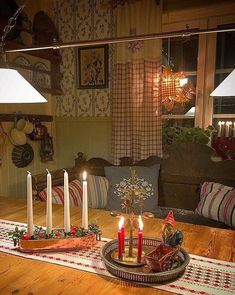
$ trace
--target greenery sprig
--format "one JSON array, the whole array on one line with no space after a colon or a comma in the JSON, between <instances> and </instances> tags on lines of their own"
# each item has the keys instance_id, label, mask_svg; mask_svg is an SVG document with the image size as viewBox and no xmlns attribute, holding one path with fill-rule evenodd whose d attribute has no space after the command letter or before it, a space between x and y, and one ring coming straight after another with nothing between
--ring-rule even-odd
<instances>
[{"instance_id":1,"label":"greenery sprig","mask_svg":"<svg viewBox=\"0 0 235 295\"><path fill-rule=\"evenodd\" d=\"M20 229L16 226L14 231L8 233L9 237L13 238L14 245L15 247L18 243L19 245L19 240L30 240L51 239L55 239L70 238L83 237L93 233L97 234L101 233L100 232L99 226L95 223L97 222L93 222L88 225L88 231L83 228L78 226L73 226L71 227L71 231L69 233L65 233L63 229L56 229L52 230L51 234L47 234L45 229L41 227L35 226L34 227L34 231L32 236L29 235L25 229Z\"/></svg>"}]
</instances>

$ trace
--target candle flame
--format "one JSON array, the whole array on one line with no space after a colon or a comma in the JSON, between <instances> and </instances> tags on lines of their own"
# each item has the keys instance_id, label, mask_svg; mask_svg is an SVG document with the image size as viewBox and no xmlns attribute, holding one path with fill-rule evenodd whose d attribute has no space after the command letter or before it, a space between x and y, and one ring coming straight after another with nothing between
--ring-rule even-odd
<instances>
[{"instance_id":1,"label":"candle flame","mask_svg":"<svg viewBox=\"0 0 235 295\"><path fill-rule=\"evenodd\" d=\"M49 175L50 173L48 169L47 168L46 170Z\"/></svg>"},{"instance_id":2,"label":"candle flame","mask_svg":"<svg viewBox=\"0 0 235 295\"><path fill-rule=\"evenodd\" d=\"M87 172L85 170L83 173L83 181L86 181L87 179Z\"/></svg>"},{"instance_id":3,"label":"candle flame","mask_svg":"<svg viewBox=\"0 0 235 295\"><path fill-rule=\"evenodd\" d=\"M118 226L119 226L119 231L124 225L124 218L125 217L121 216Z\"/></svg>"},{"instance_id":4,"label":"candle flame","mask_svg":"<svg viewBox=\"0 0 235 295\"><path fill-rule=\"evenodd\" d=\"M143 222L141 217L140 215L138 219L139 224L139 228L142 232L143 228Z\"/></svg>"},{"instance_id":5,"label":"candle flame","mask_svg":"<svg viewBox=\"0 0 235 295\"><path fill-rule=\"evenodd\" d=\"M31 172L29 171L27 171L28 175L31 175Z\"/></svg>"}]
</instances>

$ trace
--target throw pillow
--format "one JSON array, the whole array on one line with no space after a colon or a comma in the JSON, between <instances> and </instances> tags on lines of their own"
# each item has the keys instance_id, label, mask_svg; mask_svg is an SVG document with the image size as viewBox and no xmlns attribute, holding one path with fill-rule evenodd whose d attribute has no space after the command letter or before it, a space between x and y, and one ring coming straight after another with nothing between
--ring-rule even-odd
<instances>
[{"instance_id":1,"label":"throw pillow","mask_svg":"<svg viewBox=\"0 0 235 295\"><path fill-rule=\"evenodd\" d=\"M102 209L106 207L107 203L107 195L109 184L107 178L101 176L89 175L88 176L87 181L88 199L89 207L93 208L97 208Z\"/></svg>"},{"instance_id":2,"label":"throw pillow","mask_svg":"<svg viewBox=\"0 0 235 295\"><path fill-rule=\"evenodd\" d=\"M200 200L195 212L205 217L222 222L231 227L235 228L235 189L231 187L225 186L221 184L212 182L204 182L202 185L200 195Z\"/></svg>"},{"instance_id":3,"label":"throw pillow","mask_svg":"<svg viewBox=\"0 0 235 295\"><path fill-rule=\"evenodd\" d=\"M142 191L140 195L136 197L136 201L140 197L144 199L143 211L148 211L153 212L157 208L158 200L158 181L160 165L158 164L150 167L136 166L130 167L126 166L122 167L114 167L116 166L105 167L105 174L109 182L109 187L108 194L107 205L106 209L111 211L116 210L121 210L121 203L123 198L127 193L126 189L130 188L131 184L131 168L135 169L136 173L136 186L139 191ZM141 210L139 205L135 203L134 207L137 215Z\"/></svg>"},{"instance_id":4,"label":"throw pillow","mask_svg":"<svg viewBox=\"0 0 235 295\"><path fill-rule=\"evenodd\" d=\"M80 180L76 179L69 183L69 189L70 201L70 205L73 206L82 207L82 185ZM63 186L54 186L56 187L52 187L52 203L59 204L64 204L64 190ZM46 188L43 190L38 194L40 198L42 201L46 201L47 199L47 195Z\"/></svg>"}]
</instances>

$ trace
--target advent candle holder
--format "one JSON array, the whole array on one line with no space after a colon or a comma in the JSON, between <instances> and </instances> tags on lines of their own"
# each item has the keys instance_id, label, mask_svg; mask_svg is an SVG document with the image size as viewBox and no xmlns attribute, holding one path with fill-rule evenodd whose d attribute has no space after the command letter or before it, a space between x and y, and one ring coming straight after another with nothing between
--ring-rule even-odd
<instances>
[{"instance_id":1,"label":"advent candle holder","mask_svg":"<svg viewBox=\"0 0 235 295\"><path fill-rule=\"evenodd\" d=\"M102 234L98 226L94 223L89 224L88 219L87 185L87 177L86 172L84 172L83 181L83 204L84 204L82 212L82 226L71 226L70 219L69 184L69 179L67 171L64 169L64 228L58 229L52 229L52 183L51 174L47 168L47 197L46 220L46 229L39 227L33 225L32 181L31 173L28 171L27 178L27 230L17 228L8 235L12 237L15 246L19 245L19 250L22 252L41 252L56 251L56 252L82 249L96 245L97 241L100 241Z\"/></svg>"}]
</instances>

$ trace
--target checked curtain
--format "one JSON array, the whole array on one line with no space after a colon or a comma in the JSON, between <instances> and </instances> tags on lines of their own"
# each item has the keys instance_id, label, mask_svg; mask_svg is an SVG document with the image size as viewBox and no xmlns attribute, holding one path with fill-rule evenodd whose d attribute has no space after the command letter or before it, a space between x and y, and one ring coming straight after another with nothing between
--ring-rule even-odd
<instances>
[{"instance_id":1,"label":"checked curtain","mask_svg":"<svg viewBox=\"0 0 235 295\"><path fill-rule=\"evenodd\" d=\"M114 164L119 164L119 158L129 156L135 161L147 158L152 155L156 155L161 156L162 150L162 139L160 86L161 74L162 70L161 65L161 40L154 40L150 41L135 41L116 45L115 49L112 91L112 154ZM117 26L117 36L138 35L156 32L160 32L161 28L161 7L157 5L155 0L143 0L135 2L131 1L119 6L116 8Z\"/></svg>"}]
</instances>

